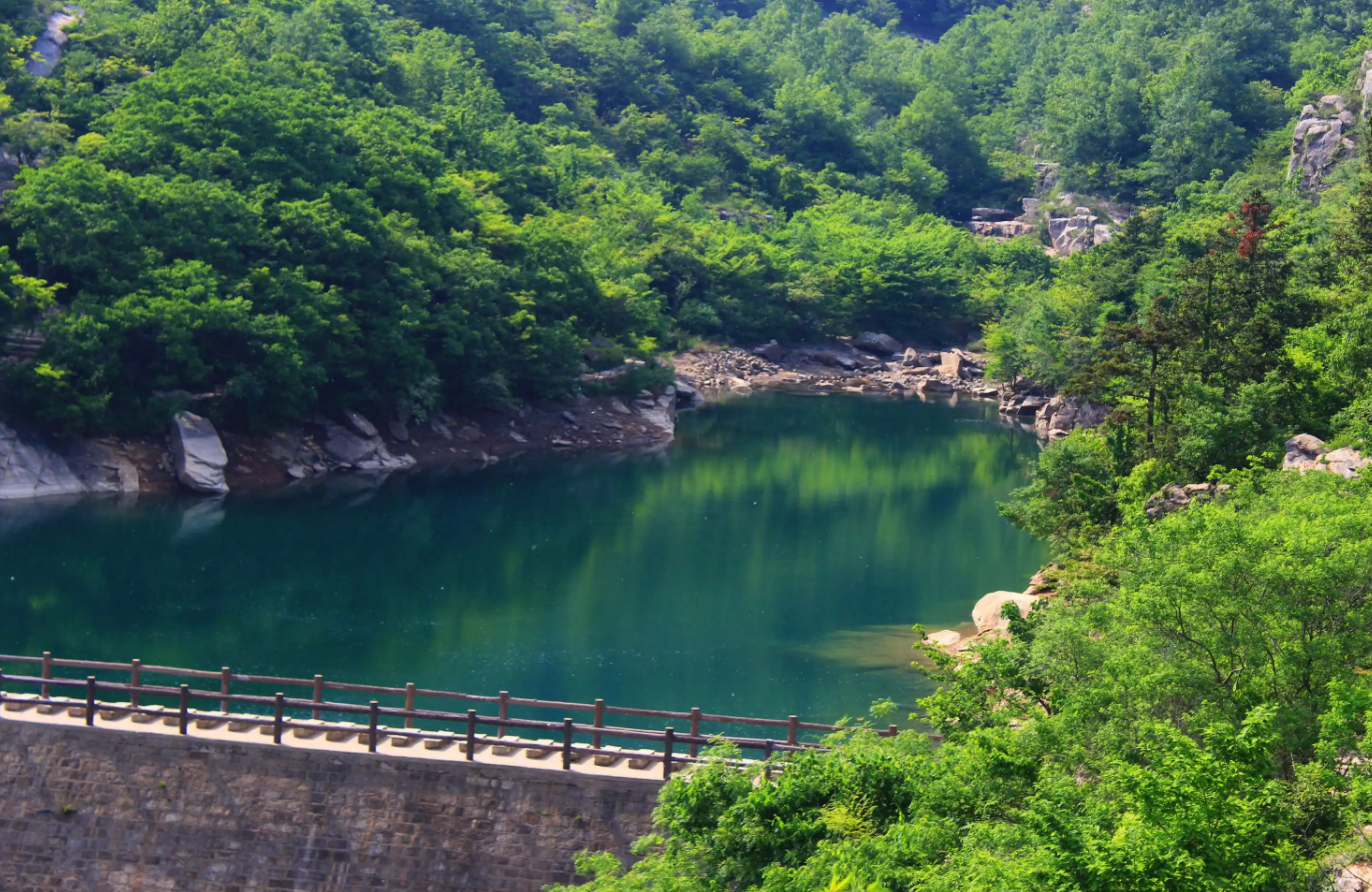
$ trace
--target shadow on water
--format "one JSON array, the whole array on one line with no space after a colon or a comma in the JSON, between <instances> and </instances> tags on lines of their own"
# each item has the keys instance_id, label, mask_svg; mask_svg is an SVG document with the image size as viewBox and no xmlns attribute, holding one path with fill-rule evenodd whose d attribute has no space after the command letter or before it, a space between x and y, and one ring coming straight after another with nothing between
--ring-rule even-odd
<instances>
[{"instance_id":1,"label":"shadow on water","mask_svg":"<svg viewBox=\"0 0 1372 892\"><path fill-rule=\"evenodd\" d=\"M0 514L0 650L158 663L400 685L409 680L430 687L642 706L829 720L863 713L872 701L890 696L907 703L924 689L909 665L910 625L958 626L985 591L1022 588L1045 556L1039 544L1009 527L996 511L1037 449L1033 439L994 424L995 407L981 402L953 407L854 399L763 396L683 416L677 443L661 454L570 462L528 461L479 473L396 476L378 486L356 477L316 491L185 499L8 506Z\"/></svg>"}]
</instances>

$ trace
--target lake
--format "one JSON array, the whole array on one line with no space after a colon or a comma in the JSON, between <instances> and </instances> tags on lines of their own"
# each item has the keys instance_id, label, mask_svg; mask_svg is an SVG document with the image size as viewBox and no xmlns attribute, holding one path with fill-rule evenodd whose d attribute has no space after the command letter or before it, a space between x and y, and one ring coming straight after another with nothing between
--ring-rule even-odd
<instances>
[{"instance_id":1,"label":"lake","mask_svg":"<svg viewBox=\"0 0 1372 892\"><path fill-rule=\"evenodd\" d=\"M1041 544L1010 527L996 512L1038 449L1032 437L999 424L994 403L967 401L955 406L859 398L764 395L683 414L676 442L666 452L614 459L520 460L480 472L398 475L377 488L344 479L319 491L231 495L223 503L146 498L129 507L113 501L0 506L0 651L193 667L392 685L413 681L422 687L623 705L824 721L863 714L879 698L910 705L928 686L909 666L912 623L943 629L967 622L976 599L991 590L1022 590L1047 556Z\"/></svg>"}]
</instances>

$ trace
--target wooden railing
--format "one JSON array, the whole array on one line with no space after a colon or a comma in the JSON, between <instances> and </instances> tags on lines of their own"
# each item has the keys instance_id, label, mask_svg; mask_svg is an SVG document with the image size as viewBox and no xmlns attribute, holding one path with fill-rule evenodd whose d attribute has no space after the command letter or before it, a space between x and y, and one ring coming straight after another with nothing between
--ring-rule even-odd
<instances>
[{"instance_id":1,"label":"wooden railing","mask_svg":"<svg viewBox=\"0 0 1372 892\"><path fill-rule=\"evenodd\" d=\"M41 666L39 676L0 672L0 708L7 702L82 710L87 725L94 725L96 713L175 719L181 735L189 734L191 725L245 730L252 726L269 727L277 745L286 731L300 728L306 734L357 735L374 753L379 739L394 738L393 745L408 746L421 741L432 750L459 745L469 761L486 745L528 750L548 755L560 751L564 770L587 756L626 755L641 763L662 763L664 779L686 764L701 761L700 748L726 742L767 762L782 754L824 747L820 742L800 740L800 731L836 732L839 726L788 719L765 719L704 713L698 708L685 712L610 706L598 699L592 704L513 698L506 692L491 696L419 688L412 683L400 688L327 681L319 674L307 680L236 673L224 666L219 672L142 664L137 658L128 663L58 659L46 652L40 657L0 655L0 665L15 663ZM689 733L679 733L669 724L661 732L605 724L606 715L689 721ZM495 704L498 714L486 717L469 708L465 713L415 708L418 697ZM703 733L703 723L787 729L785 740ZM510 718L509 707L591 713L592 723L578 723L568 716L556 721ZM383 706L375 699L364 705L324 700L326 690L403 698L403 707ZM309 689L309 698L234 693L230 687L235 683ZM218 690L146 683L146 676L168 676L219 681ZM54 669L76 669L129 674L128 682L54 676ZM608 738L657 745L662 751L635 750L629 753L604 743ZM176 703L174 714L165 707L144 705L143 697L168 698ZM323 720L325 715L366 716L366 729L353 722ZM556 741L523 739L518 731L530 731L561 738ZM218 710L193 709L192 701L217 702ZM270 715L237 713L234 706L270 711ZM12 687L38 688L38 695L16 694ZM308 720L289 717L287 709L311 714ZM439 724L435 729L417 729L416 721ZM54 696L53 688L79 695L75 697ZM403 720L400 727L382 724L382 719ZM881 736L895 736L898 728L893 724ZM494 736L480 732L492 728Z\"/></svg>"}]
</instances>

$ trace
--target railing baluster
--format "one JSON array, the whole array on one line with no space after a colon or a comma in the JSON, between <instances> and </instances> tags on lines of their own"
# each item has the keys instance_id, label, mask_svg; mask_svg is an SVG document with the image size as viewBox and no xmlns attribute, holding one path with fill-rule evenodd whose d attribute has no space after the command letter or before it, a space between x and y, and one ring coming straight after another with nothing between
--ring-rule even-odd
<instances>
[{"instance_id":1,"label":"railing baluster","mask_svg":"<svg viewBox=\"0 0 1372 892\"><path fill-rule=\"evenodd\" d=\"M477 719L477 713L475 709L469 709L467 715L467 733L466 756L467 761L474 761L475 757Z\"/></svg>"},{"instance_id":2,"label":"railing baluster","mask_svg":"<svg viewBox=\"0 0 1372 892\"><path fill-rule=\"evenodd\" d=\"M278 692L275 696L274 711L273 734L273 739L275 744L281 744L284 720L284 693Z\"/></svg>"},{"instance_id":3,"label":"railing baluster","mask_svg":"<svg viewBox=\"0 0 1372 892\"><path fill-rule=\"evenodd\" d=\"M221 693L225 699L221 699L221 709L220 711L227 714L230 710L230 701L227 699L230 693L230 680L231 674L230 667L226 666L221 668Z\"/></svg>"},{"instance_id":4,"label":"railing baluster","mask_svg":"<svg viewBox=\"0 0 1372 892\"><path fill-rule=\"evenodd\" d=\"M46 680L52 678L52 654L48 651L44 651L42 655L42 666L41 677ZM50 686L44 683L40 689L42 698L46 699L50 698Z\"/></svg>"},{"instance_id":5,"label":"railing baluster","mask_svg":"<svg viewBox=\"0 0 1372 892\"><path fill-rule=\"evenodd\" d=\"M672 761L674 741L674 730L672 726L667 726L664 733L664 763L663 774L664 780L670 780L672 773Z\"/></svg>"},{"instance_id":6,"label":"railing baluster","mask_svg":"<svg viewBox=\"0 0 1372 892\"><path fill-rule=\"evenodd\" d=\"M416 688L414 683L411 682L406 684L405 710L411 713L414 709L415 692ZM404 726L407 730L414 727L414 721L412 716L406 715Z\"/></svg>"},{"instance_id":7,"label":"railing baluster","mask_svg":"<svg viewBox=\"0 0 1372 892\"><path fill-rule=\"evenodd\" d=\"M316 703L323 703L323 687L324 679L322 675L316 674L314 677L313 700ZM312 712L312 717L314 721L319 721L321 717L321 709L315 708Z\"/></svg>"},{"instance_id":8,"label":"railing baluster","mask_svg":"<svg viewBox=\"0 0 1372 892\"><path fill-rule=\"evenodd\" d=\"M379 705L378 701L370 701L369 720L368 745L369 752L375 753L377 746Z\"/></svg>"},{"instance_id":9,"label":"railing baluster","mask_svg":"<svg viewBox=\"0 0 1372 892\"><path fill-rule=\"evenodd\" d=\"M596 699L594 703L594 727L599 728L604 727L604 699ZM599 750L602 746L602 735L596 732L593 736L593 747Z\"/></svg>"},{"instance_id":10,"label":"railing baluster","mask_svg":"<svg viewBox=\"0 0 1372 892\"><path fill-rule=\"evenodd\" d=\"M130 685L133 690L130 693L130 702L133 707L138 707L140 704L140 693L138 689L141 685L141 673L142 665L140 659L135 658L131 661L130 670Z\"/></svg>"},{"instance_id":11,"label":"railing baluster","mask_svg":"<svg viewBox=\"0 0 1372 892\"><path fill-rule=\"evenodd\" d=\"M798 717L795 715L790 715L788 721L788 733L787 744L793 746L797 745L798 733Z\"/></svg>"},{"instance_id":12,"label":"railing baluster","mask_svg":"<svg viewBox=\"0 0 1372 892\"><path fill-rule=\"evenodd\" d=\"M94 725L96 693L96 680L94 676L88 676L86 682L86 699L85 722L88 727Z\"/></svg>"},{"instance_id":13,"label":"railing baluster","mask_svg":"<svg viewBox=\"0 0 1372 892\"><path fill-rule=\"evenodd\" d=\"M499 705L498 718L503 722L508 719L508 711L509 691L501 691L499 697ZM497 736L502 738L506 736L506 727L502 723L498 729Z\"/></svg>"},{"instance_id":14,"label":"railing baluster","mask_svg":"<svg viewBox=\"0 0 1372 892\"><path fill-rule=\"evenodd\" d=\"M189 709L189 685L183 683L180 687L179 698L179 733L186 736L188 732L189 717L188 713Z\"/></svg>"},{"instance_id":15,"label":"railing baluster","mask_svg":"<svg viewBox=\"0 0 1372 892\"><path fill-rule=\"evenodd\" d=\"M562 758L563 770L570 770L572 762L572 752L573 728L574 722L572 718L564 718Z\"/></svg>"},{"instance_id":16,"label":"railing baluster","mask_svg":"<svg viewBox=\"0 0 1372 892\"><path fill-rule=\"evenodd\" d=\"M692 707L691 712L691 718L690 733L693 738L698 738L700 732L701 710L697 707ZM689 755L694 758L697 754L697 743L693 739L689 747Z\"/></svg>"}]
</instances>

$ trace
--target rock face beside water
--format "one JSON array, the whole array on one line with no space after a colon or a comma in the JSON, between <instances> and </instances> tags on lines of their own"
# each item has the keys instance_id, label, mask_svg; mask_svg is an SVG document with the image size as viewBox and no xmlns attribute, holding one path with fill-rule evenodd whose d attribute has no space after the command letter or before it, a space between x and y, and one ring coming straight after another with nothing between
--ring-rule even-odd
<instances>
[{"instance_id":1,"label":"rock face beside water","mask_svg":"<svg viewBox=\"0 0 1372 892\"><path fill-rule=\"evenodd\" d=\"M198 492L221 494L227 493L229 488L225 480L224 470L228 463L227 454L216 430L208 419L183 410L174 417L171 433L171 441L176 477L187 487Z\"/></svg>"},{"instance_id":2,"label":"rock face beside water","mask_svg":"<svg viewBox=\"0 0 1372 892\"><path fill-rule=\"evenodd\" d=\"M0 420L0 500L24 499L54 496L80 494L87 491L86 487L73 471L64 457L37 438L26 434L22 436L16 428Z\"/></svg>"}]
</instances>

